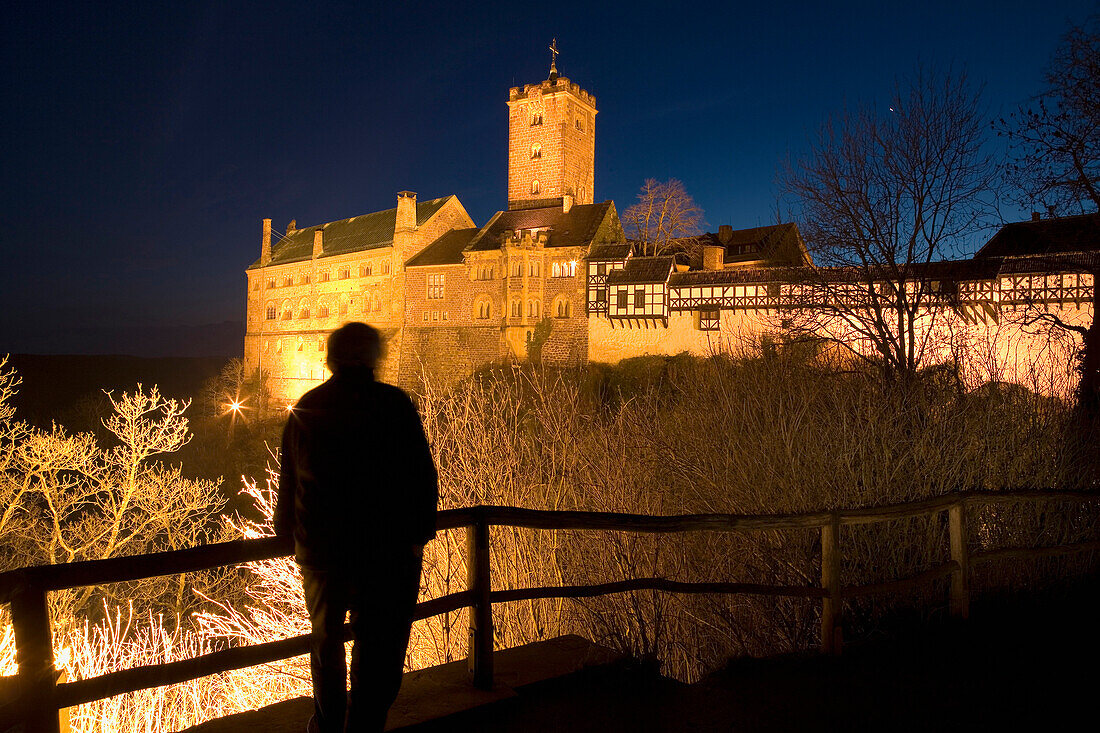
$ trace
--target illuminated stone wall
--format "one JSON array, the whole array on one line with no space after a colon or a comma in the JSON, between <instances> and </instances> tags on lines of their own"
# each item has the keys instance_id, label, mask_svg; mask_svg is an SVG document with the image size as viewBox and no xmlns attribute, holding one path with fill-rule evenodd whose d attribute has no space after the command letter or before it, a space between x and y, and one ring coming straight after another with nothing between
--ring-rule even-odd
<instances>
[{"instance_id":1,"label":"illuminated stone wall","mask_svg":"<svg viewBox=\"0 0 1100 733\"><path fill-rule=\"evenodd\" d=\"M291 402L329 376L325 365L324 339L337 327L351 321L363 321L378 328L386 340L384 360L379 364L378 377L385 381L397 381L405 314L405 260L451 229L474 226L458 199L452 198L418 228L396 232L392 243L378 248L332 256L315 257L299 262L274 264L247 271L248 292L244 357L247 364L259 368L266 377L273 397L277 402ZM268 318L269 307L274 307L275 318Z\"/></svg>"}]
</instances>

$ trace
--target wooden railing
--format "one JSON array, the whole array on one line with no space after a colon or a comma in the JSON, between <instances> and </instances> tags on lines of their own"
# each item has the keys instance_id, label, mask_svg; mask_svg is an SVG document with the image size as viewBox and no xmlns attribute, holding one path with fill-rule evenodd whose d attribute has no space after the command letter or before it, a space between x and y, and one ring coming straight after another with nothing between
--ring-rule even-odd
<instances>
[{"instance_id":1,"label":"wooden railing","mask_svg":"<svg viewBox=\"0 0 1100 733\"><path fill-rule=\"evenodd\" d=\"M548 598L578 598L641 590L694 594L749 594L808 598L821 601L821 646L823 653L839 653L842 643L840 630L845 599L912 589L941 578L950 577L949 604L953 616L968 617L970 569L976 564L997 560L1034 558L1100 550L1100 540L1041 548L1011 547L972 554L968 552L967 507L988 504L1045 501L1085 502L1100 499L1097 493L1039 491L959 493L916 502L839 511L775 515L707 514L664 516L575 511L550 511L491 506L441 511L438 516L439 530L467 528L467 589L417 604L414 617L418 620L471 607L468 660L473 686L489 689L493 683L493 603ZM57 684L47 606L47 592L77 587L129 581L283 557L292 553L291 543L278 537L215 544L176 551L67 564L29 567L0 574L0 603L10 603L17 652L19 691L16 701L0 711L0 732L21 722L28 733L57 733L58 710L121 694L306 654L310 635L217 651L186 660L122 670L87 679ZM813 529L821 532L821 585L775 585L734 582L682 582L660 577L634 578L602 584L491 590L489 534L493 525L547 530L603 530L651 533L712 532ZM950 560L903 579L858 586L844 586L841 581L840 527L943 513L948 514Z\"/></svg>"}]
</instances>

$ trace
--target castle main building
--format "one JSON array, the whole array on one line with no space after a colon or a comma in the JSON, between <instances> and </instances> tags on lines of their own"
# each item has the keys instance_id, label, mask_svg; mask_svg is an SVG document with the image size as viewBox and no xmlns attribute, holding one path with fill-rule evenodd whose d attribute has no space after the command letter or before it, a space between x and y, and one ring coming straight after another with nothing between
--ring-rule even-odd
<instances>
[{"instance_id":1,"label":"castle main building","mask_svg":"<svg viewBox=\"0 0 1100 733\"><path fill-rule=\"evenodd\" d=\"M380 367L380 379L414 387L423 376L449 380L467 375L482 364L539 353L545 363L564 365L582 363L588 359L585 296L585 258L594 244L626 243L613 202L594 203L595 98L552 68L546 81L509 90L508 210L498 212L483 226L477 227L455 195L419 202L414 192L399 192L395 208L299 229L293 221L282 235L273 233L270 219L264 219L260 258L249 267L245 361L263 373L276 400L291 401L326 378L324 344L327 334L346 321L358 320L376 325L387 339L386 355Z\"/></svg>"}]
</instances>

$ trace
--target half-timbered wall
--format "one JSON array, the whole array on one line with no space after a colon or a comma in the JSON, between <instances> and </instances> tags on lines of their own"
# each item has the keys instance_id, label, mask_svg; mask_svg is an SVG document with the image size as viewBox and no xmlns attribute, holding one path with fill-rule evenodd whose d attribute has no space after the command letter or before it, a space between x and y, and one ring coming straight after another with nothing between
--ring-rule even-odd
<instances>
[{"instance_id":1,"label":"half-timbered wall","mask_svg":"<svg viewBox=\"0 0 1100 733\"><path fill-rule=\"evenodd\" d=\"M666 283L649 283L647 284L616 284L609 287L608 318L667 318L669 313Z\"/></svg>"}]
</instances>

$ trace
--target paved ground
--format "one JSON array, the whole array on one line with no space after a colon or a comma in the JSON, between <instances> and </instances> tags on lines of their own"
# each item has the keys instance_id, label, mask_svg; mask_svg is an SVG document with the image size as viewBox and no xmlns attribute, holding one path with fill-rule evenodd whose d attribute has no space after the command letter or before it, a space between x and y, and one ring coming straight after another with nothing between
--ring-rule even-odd
<instances>
[{"instance_id":1,"label":"paved ground","mask_svg":"<svg viewBox=\"0 0 1100 733\"><path fill-rule=\"evenodd\" d=\"M849 646L841 659L806 656L740 661L690 687L638 669L573 636L498 654L502 685L493 695L474 700L459 665L448 671L454 680L426 671L407 681L387 728L412 733L441 733L445 731L609 733L644 731L794 731L1095 730L1100 631L1098 593L1092 590L1074 595L976 603L970 624L925 627L872 644ZM195 733L302 730L310 703L302 699L194 729Z\"/></svg>"}]
</instances>

